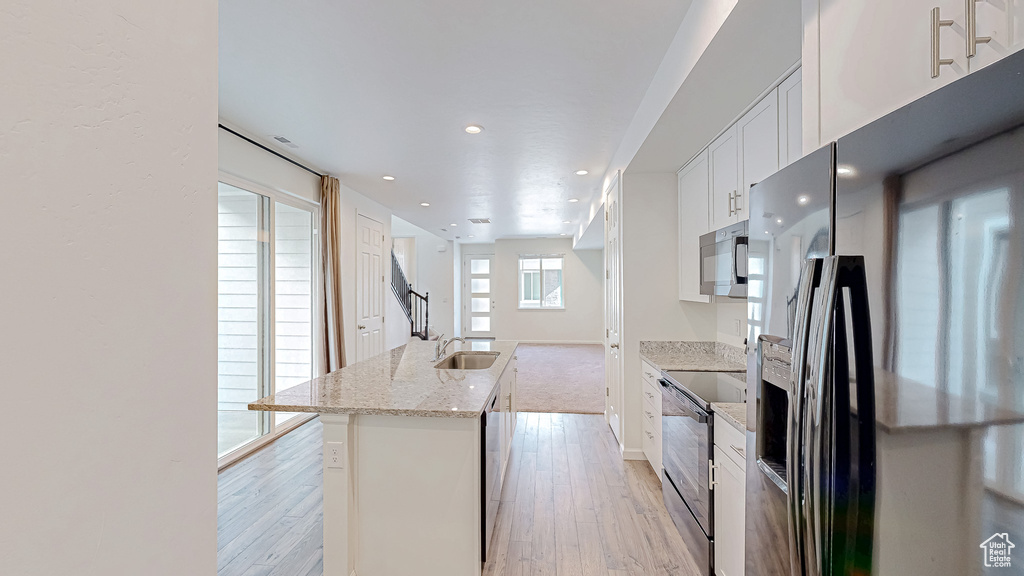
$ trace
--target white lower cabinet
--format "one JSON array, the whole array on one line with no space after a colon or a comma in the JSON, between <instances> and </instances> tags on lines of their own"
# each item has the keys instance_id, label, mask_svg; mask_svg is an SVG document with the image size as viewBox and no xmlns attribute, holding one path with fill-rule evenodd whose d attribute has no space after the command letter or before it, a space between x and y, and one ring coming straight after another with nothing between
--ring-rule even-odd
<instances>
[{"instance_id":1,"label":"white lower cabinet","mask_svg":"<svg viewBox=\"0 0 1024 576\"><path fill-rule=\"evenodd\" d=\"M727 423L715 422L714 468L714 505L715 572L719 576L742 576L744 572L745 496L745 460L742 455L742 448L745 444L745 435L733 428Z\"/></svg>"},{"instance_id":2,"label":"white lower cabinet","mask_svg":"<svg viewBox=\"0 0 1024 576\"><path fill-rule=\"evenodd\" d=\"M660 370L647 362L641 360L642 402L642 447L645 455L660 480L662 469L662 429L661 425L662 407L659 379L660 379Z\"/></svg>"}]
</instances>

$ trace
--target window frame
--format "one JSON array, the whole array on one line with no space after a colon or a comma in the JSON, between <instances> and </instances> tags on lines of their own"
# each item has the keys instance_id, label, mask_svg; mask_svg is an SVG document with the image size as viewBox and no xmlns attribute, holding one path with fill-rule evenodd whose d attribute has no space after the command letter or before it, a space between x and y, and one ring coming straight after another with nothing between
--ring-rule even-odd
<instances>
[{"instance_id":1,"label":"window frame","mask_svg":"<svg viewBox=\"0 0 1024 576\"><path fill-rule=\"evenodd\" d=\"M320 204L286 191L273 189L223 171L218 171L218 182L267 198L269 204L268 231L268 268L267 281L270 288L268 301L264 304L270 309L264 329L267 333L266 339L270 344L268 357L261 361L269 366L266 382L270 395L277 392L276 379L276 207L277 203L310 212L313 229L311 242L312 282L311 292L312 304L312 370L314 378L324 374L322 354L318 352L324 337L323 327L321 245L320 239L321 211ZM281 422L276 418L276 413L265 412L264 433L249 442L218 456L218 469L222 469L247 456L268 443L316 417L316 414L301 414Z\"/></svg>"},{"instance_id":2,"label":"window frame","mask_svg":"<svg viewBox=\"0 0 1024 576\"><path fill-rule=\"evenodd\" d=\"M565 310L566 298L566 261L565 254L519 254L517 262L517 310ZM538 301L538 306L524 306L524 273L535 273L539 276L540 292L544 294L544 273L545 269L543 263L544 259L561 259L560 280L561 302L559 306L544 305L543 296ZM523 260L540 259L540 268L536 270L523 270Z\"/></svg>"}]
</instances>

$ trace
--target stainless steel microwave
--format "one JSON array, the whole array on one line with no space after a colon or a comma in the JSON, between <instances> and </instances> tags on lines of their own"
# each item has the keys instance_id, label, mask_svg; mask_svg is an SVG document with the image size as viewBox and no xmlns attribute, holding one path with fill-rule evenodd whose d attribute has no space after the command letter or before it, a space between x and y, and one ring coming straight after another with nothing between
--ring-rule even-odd
<instances>
[{"instance_id":1,"label":"stainless steel microwave","mask_svg":"<svg viewBox=\"0 0 1024 576\"><path fill-rule=\"evenodd\" d=\"M701 294L739 298L747 298L747 288L748 221L744 221L701 236L699 240L700 248L700 262Z\"/></svg>"}]
</instances>

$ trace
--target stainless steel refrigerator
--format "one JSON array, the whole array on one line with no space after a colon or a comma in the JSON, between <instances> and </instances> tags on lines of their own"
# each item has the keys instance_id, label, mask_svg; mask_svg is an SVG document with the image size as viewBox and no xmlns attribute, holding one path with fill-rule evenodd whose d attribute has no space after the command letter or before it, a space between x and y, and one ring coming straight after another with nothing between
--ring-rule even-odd
<instances>
[{"instance_id":1,"label":"stainless steel refrigerator","mask_svg":"<svg viewBox=\"0 0 1024 576\"><path fill-rule=\"evenodd\" d=\"M745 566L747 576L1024 574L1024 53L1018 53L951 84L808 155L752 188L750 197L748 315L749 330Z\"/></svg>"}]
</instances>

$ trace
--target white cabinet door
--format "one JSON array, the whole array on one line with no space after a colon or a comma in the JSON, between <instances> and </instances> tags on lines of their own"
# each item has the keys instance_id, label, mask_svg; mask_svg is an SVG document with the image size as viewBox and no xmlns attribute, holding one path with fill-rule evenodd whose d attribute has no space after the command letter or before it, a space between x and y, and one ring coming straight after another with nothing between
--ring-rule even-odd
<instances>
[{"instance_id":1,"label":"white cabinet door","mask_svg":"<svg viewBox=\"0 0 1024 576\"><path fill-rule=\"evenodd\" d=\"M748 219L749 194L751 186L779 170L779 120L777 91L772 91L737 122L736 129L738 145L740 186L734 202L738 221Z\"/></svg>"},{"instance_id":2,"label":"white cabinet door","mask_svg":"<svg viewBox=\"0 0 1024 576\"><path fill-rule=\"evenodd\" d=\"M715 507L714 515L715 521L715 571L718 576L742 576L744 572L745 517L744 512L745 486L744 472L716 444L715 449L715 476L716 484L714 489Z\"/></svg>"},{"instance_id":3,"label":"white cabinet door","mask_svg":"<svg viewBox=\"0 0 1024 576\"><path fill-rule=\"evenodd\" d=\"M802 77L801 68L796 71L781 83L778 89L779 141L779 169L783 168L802 157Z\"/></svg>"},{"instance_id":4,"label":"white cabinet door","mask_svg":"<svg viewBox=\"0 0 1024 576\"><path fill-rule=\"evenodd\" d=\"M973 72L1006 56L1024 47L1024 0L1003 0L999 2L987 2L978 0L975 4L975 37L989 37L990 41L976 44L974 57L969 58L969 70Z\"/></svg>"},{"instance_id":5,"label":"white cabinet door","mask_svg":"<svg viewBox=\"0 0 1024 576\"><path fill-rule=\"evenodd\" d=\"M818 4L820 76L820 142L829 142L966 74L968 70L964 32L965 0L820 0ZM939 28L940 58L952 60L952 65L942 65L938 78L931 78L931 9L938 6L941 20L953 20L954 25Z\"/></svg>"},{"instance_id":6,"label":"white cabinet door","mask_svg":"<svg viewBox=\"0 0 1024 576\"><path fill-rule=\"evenodd\" d=\"M708 208L709 190L709 170L708 153L705 149L701 154L692 160L679 172L678 185L679 243L679 300L708 303L711 297L700 293L700 270L699 237L710 231Z\"/></svg>"},{"instance_id":7,"label":"white cabinet door","mask_svg":"<svg viewBox=\"0 0 1024 576\"><path fill-rule=\"evenodd\" d=\"M733 125L721 136L710 145L708 149L710 171L710 184L709 205L711 230L716 230L738 221L735 205L735 197L739 188L738 173L738 153L736 125Z\"/></svg>"}]
</instances>

